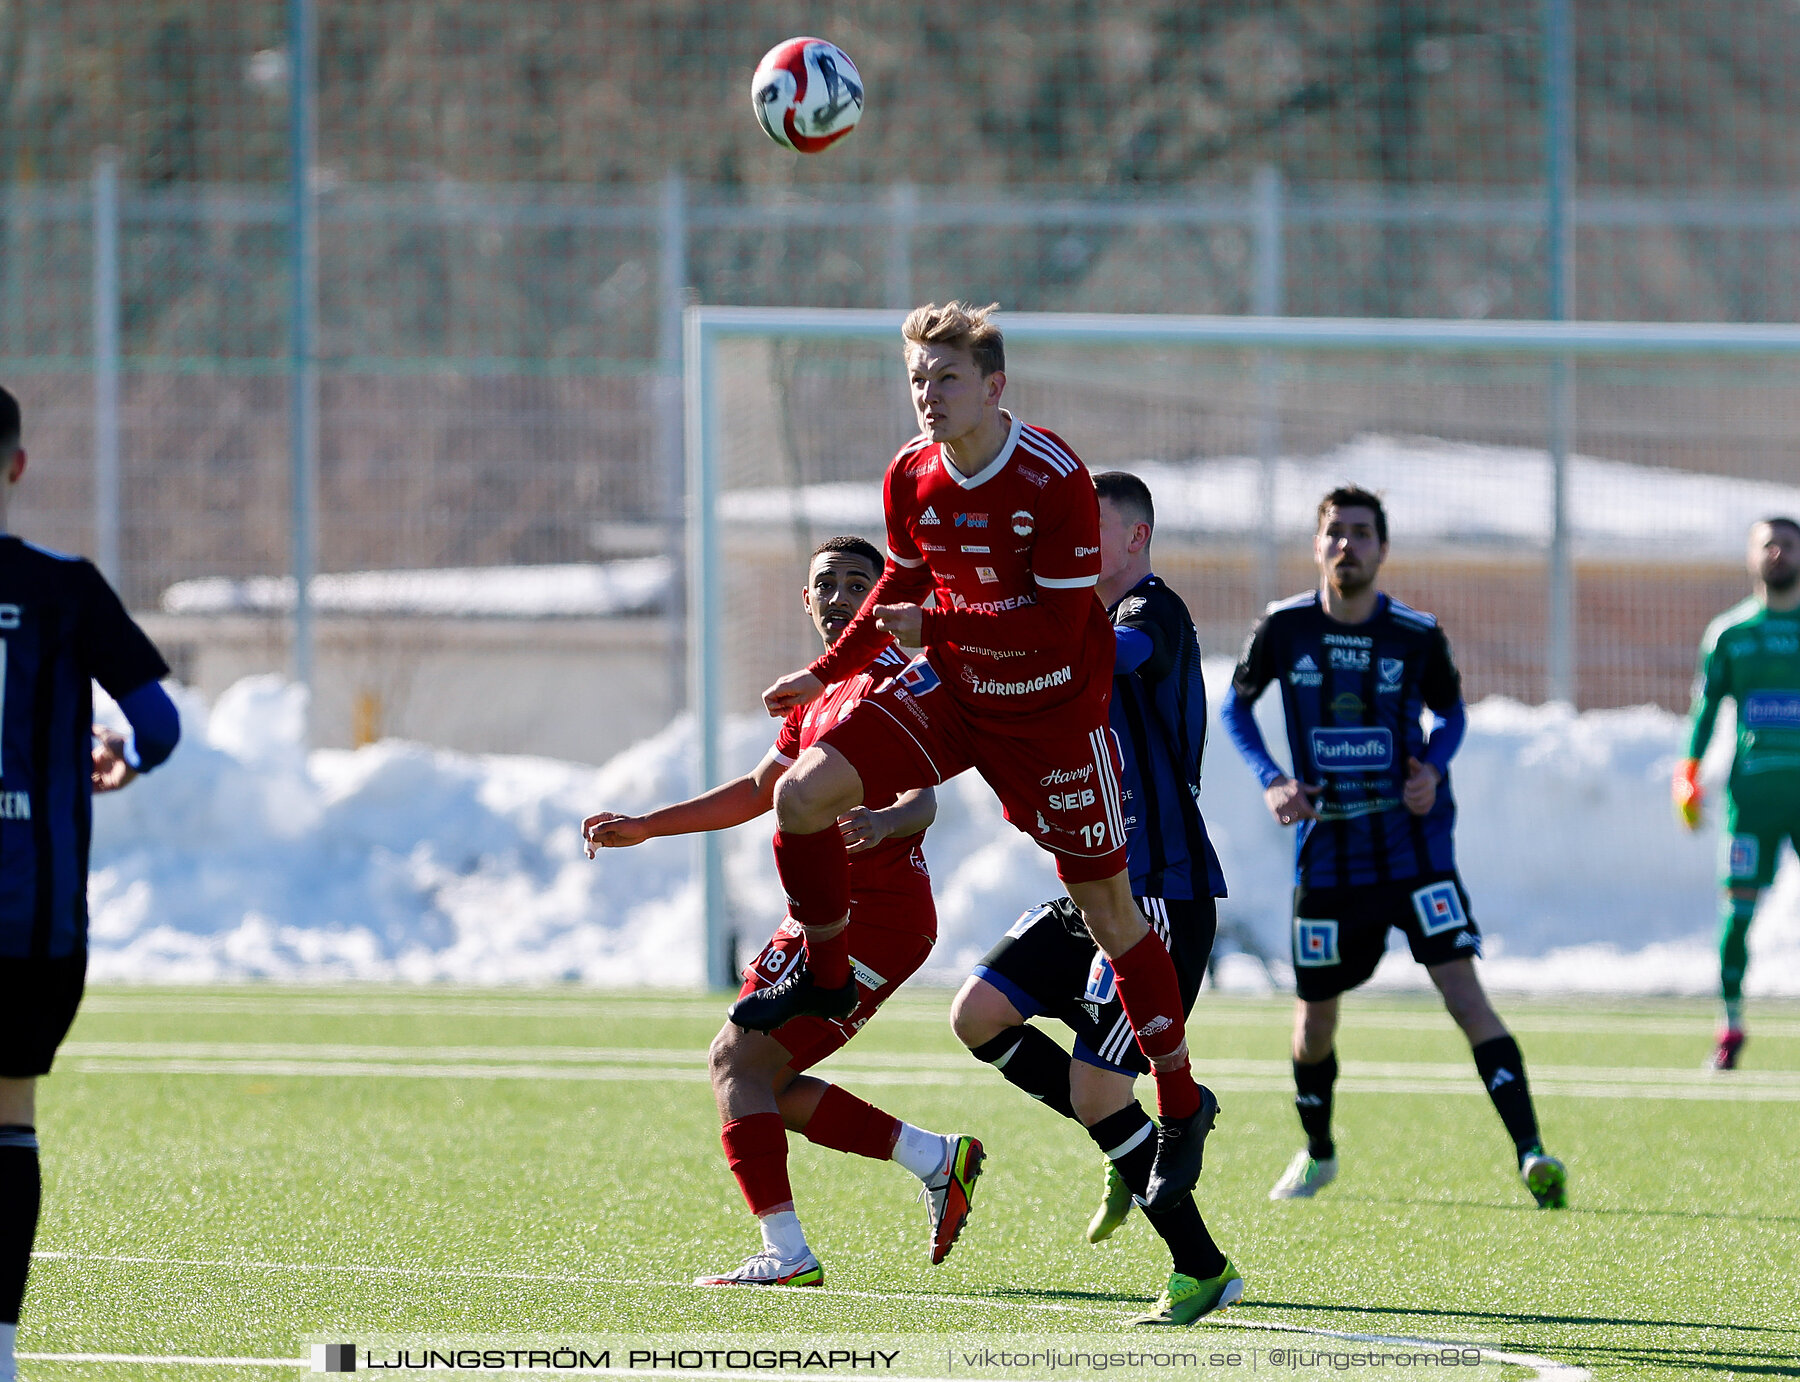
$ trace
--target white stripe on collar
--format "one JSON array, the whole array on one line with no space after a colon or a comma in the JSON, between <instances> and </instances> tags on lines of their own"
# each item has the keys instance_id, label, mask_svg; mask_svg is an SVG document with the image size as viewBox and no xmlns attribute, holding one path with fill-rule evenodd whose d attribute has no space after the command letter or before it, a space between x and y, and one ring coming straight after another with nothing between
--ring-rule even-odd
<instances>
[{"instance_id":1,"label":"white stripe on collar","mask_svg":"<svg viewBox=\"0 0 1800 1382\"><path fill-rule=\"evenodd\" d=\"M939 448L939 462L946 474L963 489L972 490L998 474L1011 459L1018 443L1023 424L1017 416L1011 416L1007 440L993 461L972 477L966 476L948 459L941 444Z\"/></svg>"}]
</instances>

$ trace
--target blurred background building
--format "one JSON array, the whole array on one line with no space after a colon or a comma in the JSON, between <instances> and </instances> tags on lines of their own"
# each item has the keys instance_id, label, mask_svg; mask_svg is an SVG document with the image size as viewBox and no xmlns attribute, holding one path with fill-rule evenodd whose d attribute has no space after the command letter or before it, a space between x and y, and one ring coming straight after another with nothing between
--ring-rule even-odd
<instances>
[{"instance_id":1,"label":"blurred background building","mask_svg":"<svg viewBox=\"0 0 1800 1382\"><path fill-rule=\"evenodd\" d=\"M302 505L301 554L315 553L316 739L343 744L385 734L596 761L661 723L682 700L680 315L687 303L891 307L954 295L1024 311L1793 323L1800 295L1800 8L1775 0L1711 7L1671 0L1245 0L1241 3L999 1L980 7L677 0L29 0L0 10L0 374L22 399L34 467L14 514L26 536L100 557L191 679L213 691L243 671L288 666L295 549L295 378L316 378L316 506ZM1016 398L1098 466L1152 466L1170 494L1160 549L1217 653L1231 653L1262 597L1306 584L1304 521L1320 480L1376 477L1397 502L1431 485L1437 498L1397 529L1392 587L1446 617L1473 695L1570 693L1583 706L1681 702L1703 622L1743 592L1742 528L1796 493L1800 376L1787 358L1705 356L1581 361L1564 370L1490 356L1314 360L1218 352L1021 363ZM802 496L874 479L909 425L896 374L779 343L739 361L738 548L746 579L785 605L799 555L838 518ZM850 51L867 82L868 113L851 139L811 160L771 145L750 114L748 77L763 49L794 32L816 32ZM1571 456L1572 669L1553 667L1546 470L1558 445ZM1234 479L1256 457L1286 464L1278 567ZM745 639L739 692L805 646L780 618ZM296 200L296 93L317 137ZM313 255L295 238L297 203L317 219ZM1561 441L1552 438L1559 397L1574 400Z\"/></svg>"}]
</instances>

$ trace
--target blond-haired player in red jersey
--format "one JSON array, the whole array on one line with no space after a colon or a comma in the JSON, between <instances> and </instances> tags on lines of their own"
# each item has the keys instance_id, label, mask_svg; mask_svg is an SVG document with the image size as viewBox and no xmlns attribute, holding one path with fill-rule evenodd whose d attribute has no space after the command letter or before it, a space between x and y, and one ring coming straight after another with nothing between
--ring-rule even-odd
<instances>
[{"instance_id":1,"label":"blond-haired player in red jersey","mask_svg":"<svg viewBox=\"0 0 1800 1382\"><path fill-rule=\"evenodd\" d=\"M847 938L854 957L856 997L852 1010L834 1019L802 1014L766 1033L726 1023L713 1041L708 1060L727 1161L762 1234L762 1247L737 1269L696 1279L696 1286L819 1286L825 1275L797 1217L787 1162L787 1130L797 1131L818 1146L902 1165L924 1184L931 1262L943 1262L966 1220L983 1158L982 1143L967 1134L938 1134L910 1124L805 1071L846 1044L927 958L937 934L936 915L921 841L935 814L935 794L927 787L880 797L845 813L835 829L849 851L852 896ZM889 641L865 670L845 677L784 719L775 743L753 770L702 795L637 816L601 810L582 822L589 858L600 848L629 847L651 838L729 828L769 811L778 781L809 745L851 711L873 684L902 670L906 660ZM819 545L811 559L801 602L827 648L842 635L883 569L880 552L863 538L838 536ZM744 996L775 983L802 964L801 928L789 918L745 970Z\"/></svg>"},{"instance_id":2,"label":"blond-haired player in red jersey","mask_svg":"<svg viewBox=\"0 0 1800 1382\"><path fill-rule=\"evenodd\" d=\"M1094 591L1100 570L1099 505L1091 476L1065 442L1003 410L1004 346L993 312L953 302L914 309L902 326L912 399L921 430L889 463L884 490L889 561L856 620L821 658L776 682L763 696L771 715L786 715L869 662L891 639L924 652L806 750L776 788L776 860L793 918L804 928L807 962L776 985L738 1000L729 1014L738 1025L765 1031L798 1015L841 1016L856 1000L844 936L849 904L848 860L834 821L861 801L940 782L974 766L997 792L1008 820L1053 854L1060 878L1114 967L1119 996L1156 1081L1160 1126L1146 1202L1159 1210L1193 1189L1218 1102L1189 1071L1181 990L1170 954L1136 908L1129 887L1116 746L1107 726L1116 637Z\"/></svg>"}]
</instances>

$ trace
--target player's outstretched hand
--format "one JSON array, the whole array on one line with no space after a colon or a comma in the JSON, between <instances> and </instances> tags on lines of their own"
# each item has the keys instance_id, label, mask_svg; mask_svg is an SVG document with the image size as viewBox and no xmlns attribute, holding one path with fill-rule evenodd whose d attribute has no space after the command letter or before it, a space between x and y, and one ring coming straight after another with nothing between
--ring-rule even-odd
<instances>
[{"instance_id":1,"label":"player's outstretched hand","mask_svg":"<svg viewBox=\"0 0 1800 1382\"><path fill-rule=\"evenodd\" d=\"M1702 820L1704 792L1699 780L1700 760L1689 758L1678 763L1672 783L1672 803L1679 821L1690 831L1698 828Z\"/></svg>"},{"instance_id":2,"label":"player's outstretched hand","mask_svg":"<svg viewBox=\"0 0 1800 1382\"><path fill-rule=\"evenodd\" d=\"M860 805L852 808L838 818L837 824L849 855L855 855L872 849L890 834L882 814Z\"/></svg>"},{"instance_id":3,"label":"player's outstretched hand","mask_svg":"<svg viewBox=\"0 0 1800 1382\"><path fill-rule=\"evenodd\" d=\"M922 646L922 608L914 604L875 605L872 613L878 628L887 633L905 648L918 648Z\"/></svg>"},{"instance_id":4,"label":"player's outstretched hand","mask_svg":"<svg viewBox=\"0 0 1800 1382\"><path fill-rule=\"evenodd\" d=\"M125 758L126 744L124 736L116 731L96 724L92 729L95 741L92 747L90 780L94 792L101 793L119 790L139 775Z\"/></svg>"},{"instance_id":5,"label":"player's outstretched hand","mask_svg":"<svg viewBox=\"0 0 1800 1382\"><path fill-rule=\"evenodd\" d=\"M1435 803L1436 788L1441 780L1441 775L1435 766L1409 756L1408 761L1408 776L1403 789L1403 801L1407 809L1413 814L1421 816L1428 814Z\"/></svg>"},{"instance_id":6,"label":"player's outstretched hand","mask_svg":"<svg viewBox=\"0 0 1800 1382\"><path fill-rule=\"evenodd\" d=\"M763 693L764 706L772 717L780 718L796 708L808 704L824 691L824 685L817 676L805 669L782 677Z\"/></svg>"},{"instance_id":7,"label":"player's outstretched hand","mask_svg":"<svg viewBox=\"0 0 1800 1382\"><path fill-rule=\"evenodd\" d=\"M1265 801L1276 821L1283 826L1291 825L1302 819L1317 819L1310 800L1323 792L1323 787L1301 783L1292 778L1282 776L1264 790Z\"/></svg>"},{"instance_id":8,"label":"player's outstretched hand","mask_svg":"<svg viewBox=\"0 0 1800 1382\"><path fill-rule=\"evenodd\" d=\"M650 837L649 829L641 818L610 812L601 812L584 819L583 834L585 853L591 860L601 848L627 847L638 844Z\"/></svg>"}]
</instances>

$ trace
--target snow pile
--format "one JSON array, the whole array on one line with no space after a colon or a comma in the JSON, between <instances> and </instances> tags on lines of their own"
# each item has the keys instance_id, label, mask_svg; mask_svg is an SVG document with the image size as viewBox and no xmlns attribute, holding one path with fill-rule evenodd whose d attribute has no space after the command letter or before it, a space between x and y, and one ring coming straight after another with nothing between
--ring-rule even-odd
<instances>
[{"instance_id":1,"label":"snow pile","mask_svg":"<svg viewBox=\"0 0 1800 1382\"><path fill-rule=\"evenodd\" d=\"M598 769L540 759L456 754L401 742L302 754L300 691L270 676L239 682L211 709L183 694L184 744L167 764L121 793L97 799L91 903L95 978L193 982L239 977L517 983L571 980L603 986L699 983L702 972L700 907L690 840L667 839L585 860L578 840L581 817L601 808L635 813L691 793L692 722L682 719ZM1681 738L1678 718L1654 708L1586 713L1490 700L1477 706L1452 776L1462 810L1459 844L1465 877L1488 939L1488 976L1495 986L1534 990L1709 993L1713 988L1714 836L1688 837L1671 822L1665 784ZM940 790L939 818L927 841L943 932L927 976L955 982L1021 910L1058 890L1046 856L1003 821L988 787L971 773ZM1202 802L1233 890L1221 917L1284 978L1292 841L1265 813L1254 780L1215 730ZM1754 929L1750 992L1800 994L1800 878L1790 858ZM781 915L764 819L729 832L724 858L737 924L747 947L759 944ZM744 717L728 726L726 755L733 772L749 768L772 741L772 722ZM1263 966L1240 954L1221 966L1226 984L1266 984ZM1403 954L1390 956L1376 983L1423 983ZM1259 706L1271 745L1281 743L1277 697ZM1229 667L1208 666L1215 706Z\"/></svg>"},{"instance_id":2,"label":"snow pile","mask_svg":"<svg viewBox=\"0 0 1800 1382\"><path fill-rule=\"evenodd\" d=\"M1385 495L1396 540L1413 549L1433 543L1547 545L1551 531L1552 467L1544 450L1460 443L1438 439L1364 435L1319 456L1282 458L1274 464L1274 530L1284 535L1307 535L1314 529L1318 496L1349 480ZM1576 456L1570 458L1568 505L1577 552L1595 556L1680 552L1685 560L1741 560L1748 525L1770 513L1800 511L1800 487ZM1260 463L1253 458L1223 457L1180 463L1142 461L1125 466L1145 480L1155 494L1159 530L1244 538L1263 530L1259 507ZM719 513L727 523L791 523L797 515L817 526L852 531L881 528L880 489L864 482L839 482L794 489L768 488L730 491L720 496Z\"/></svg>"}]
</instances>

